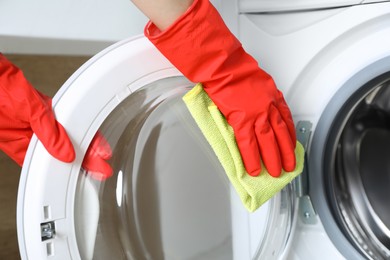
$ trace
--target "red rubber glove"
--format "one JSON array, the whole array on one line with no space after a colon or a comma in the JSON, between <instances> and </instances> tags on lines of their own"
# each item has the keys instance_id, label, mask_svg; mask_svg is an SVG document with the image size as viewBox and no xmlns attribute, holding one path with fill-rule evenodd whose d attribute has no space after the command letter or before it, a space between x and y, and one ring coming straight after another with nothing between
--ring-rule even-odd
<instances>
[{"instance_id":1,"label":"red rubber glove","mask_svg":"<svg viewBox=\"0 0 390 260\"><path fill-rule=\"evenodd\" d=\"M83 161L82 166L94 179L101 181L105 180L112 176L113 172L111 166L107 162L112 156L112 151L110 145L101 133L97 132L92 141L86 153L86 155Z\"/></svg>"},{"instance_id":2,"label":"red rubber glove","mask_svg":"<svg viewBox=\"0 0 390 260\"><path fill-rule=\"evenodd\" d=\"M9 61L0 53L0 148L17 163L22 167L27 148L34 132L51 155L60 160L66 162L72 162L75 158L75 152L72 144L62 125L56 120L51 106L52 100L35 89L31 85L25 78L21 70L14 65ZM108 177L112 175L111 167L104 160L111 158L111 150L108 144L102 136L97 134L93 140L87 153L82 166L88 171L97 172L101 175Z\"/></svg>"},{"instance_id":3,"label":"red rubber glove","mask_svg":"<svg viewBox=\"0 0 390 260\"><path fill-rule=\"evenodd\" d=\"M162 32L152 23L148 23L145 29L145 34L149 39L171 63L175 66L190 80L194 82L201 82L209 96L218 107L234 130L236 139L246 170L250 175L255 176L261 172L261 159L269 173L275 177L280 175L282 168L287 171L295 170L295 155L294 151L296 143L295 129L291 114L282 94L276 87L273 80L269 75L259 68L257 62L248 54L244 50L241 44L228 29L217 11L208 0L195 0L191 7L169 28Z\"/></svg>"}]
</instances>

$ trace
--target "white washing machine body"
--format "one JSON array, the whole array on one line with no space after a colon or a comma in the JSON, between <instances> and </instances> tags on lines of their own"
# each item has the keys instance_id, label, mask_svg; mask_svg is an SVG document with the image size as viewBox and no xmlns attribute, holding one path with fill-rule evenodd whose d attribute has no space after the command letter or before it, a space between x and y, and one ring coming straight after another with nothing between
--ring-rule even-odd
<instances>
[{"instance_id":1,"label":"white washing machine body","mask_svg":"<svg viewBox=\"0 0 390 260\"><path fill-rule=\"evenodd\" d=\"M245 47L259 62L260 66L273 76L279 88L283 91L292 111L295 121L301 124L298 128L298 134L308 134L309 128L311 132L307 139L307 161L299 207L294 240L288 259L306 259L306 255L316 255L315 259L388 259L390 255L389 245L390 224L387 220L390 212L384 197L388 196L389 171L385 165L387 152L381 143L386 144L388 128L384 126L388 119L382 119L374 114L387 115L386 101L388 97L386 91L389 82L390 60L390 1L261 1L239 0L234 2L237 9L232 9L225 14L225 18L237 12L237 19L229 24Z\"/></svg>"},{"instance_id":2,"label":"white washing machine body","mask_svg":"<svg viewBox=\"0 0 390 260\"><path fill-rule=\"evenodd\" d=\"M330 203L328 194L333 182L325 178L327 153L329 136L334 136L334 143L338 143L340 133L331 134L331 130L348 100L373 80L377 87L387 81L380 77L390 71L390 6L389 2L364 4L348 2L326 1L318 5L303 1L300 9L283 2L273 5L265 1L228 1L221 3L220 11L245 47L274 78L278 85L284 92L298 126L298 134L307 147L307 166L304 174L253 214L246 213L215 157L181 102L181 97L192 85L142 36L120 42L101 52L80 68L64 85L54 98L54 108L58 119L68 131L76 150L76 161L71 164L62 163L51 157L36 138L31 142L22 171L18 199L18 231L19 245L23 259L171 259L334 259L385 258L389 248L377 248L386 243L375 232L368 237L379 240L366 250L348 230L354 226L343 225L342 217L335 217L333 212L340 209L338 202ZM97 182L81 168L83 158L96 131L102 132L113 148L113 157L110 161L115 175L105 182ZM354 111L356 105L351 105L350 111ZM342 119L340 130L346 124Z\"/></svg>"}]
</instances>

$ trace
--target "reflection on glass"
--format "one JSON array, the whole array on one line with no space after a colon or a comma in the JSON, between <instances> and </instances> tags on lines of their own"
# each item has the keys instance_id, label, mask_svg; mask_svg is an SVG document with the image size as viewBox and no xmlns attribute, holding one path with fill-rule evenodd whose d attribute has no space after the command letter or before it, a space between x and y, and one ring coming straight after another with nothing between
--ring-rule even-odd
<instances>
[{"instance_id":1,"label":"reflection on glass","mask_svg":"<svg viewBox=\"0 0 390 260\"><path fill-rule=\"evenodd\" d=\"M122 202L123 186L123 173L120 169L117 176L116 193L116 199L118 207L120 207L122 206Z\"/></svg>"}]
</instances>

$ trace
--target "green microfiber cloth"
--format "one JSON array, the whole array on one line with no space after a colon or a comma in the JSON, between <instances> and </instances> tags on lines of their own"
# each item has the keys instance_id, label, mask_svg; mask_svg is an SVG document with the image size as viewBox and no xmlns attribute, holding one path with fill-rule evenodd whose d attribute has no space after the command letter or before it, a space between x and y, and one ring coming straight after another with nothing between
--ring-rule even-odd
<instances>
[{"instance_id":1,"label":"green microfiber cloth","mask_svg":"<svg viewBox=\"0 0 390 260\"><path fill-rule=\"evenodd\" d=\"M259 176L254 177L247 174L238 148L235 139L233 130L219 110L203 89L202 84L197 84L194 88L187 93L183 98L186 105L197 124L214 151L225 171L228 177L238 194L242 202L249 212L253 212L287 185L298 175L302 172L303 168L304 154L304 150L301 144L297 142L295 153L296 155L296 169L292 172L284 172L277 178L270 176L263 165L262 170Z\"/></svg>"}]
</instances>

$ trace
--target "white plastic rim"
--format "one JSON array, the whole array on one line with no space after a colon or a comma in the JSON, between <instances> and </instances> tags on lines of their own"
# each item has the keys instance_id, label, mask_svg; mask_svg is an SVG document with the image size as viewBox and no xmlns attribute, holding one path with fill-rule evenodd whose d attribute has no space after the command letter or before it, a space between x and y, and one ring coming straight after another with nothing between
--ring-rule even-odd
<instances>
[{"instance_id":1,"label":"white plastic rim","mask_svg":"<svg viewBox=\"0 0 390 260\"><path fill-rule=\"evenodd\" d=\"M136 37L118 43L101 52L84 65L67 81L54 98L54 108L57 118L67 130L76 150L76 160L70 164L60 162L49 155L38 140L34 136L28 149L19 186L17 216L19 246L22 259L82 259L80 252L92 260L94 243L78 243L75 219L75 211L86 213L90 223L98 223L99 195L92 182L87 179L80 182L81 163L92 138L109 115L121 102L144 87L163 80L183 76L143 37ZM256 214L250 215L244 211L234 209L236 204L240 203L232 191L232 220L234 259L242 259L242 257L259 257L277 252L282 254L290 235L294 208L291 189L287 189L262 207ZM81 240L95 239L96 228L92 224L84 229ZM55 233L53 237L43 238L42 234L51 232L43 229L54 225ZM279 227L278 232L274 232L274 227ZM119 184L122 176L117 175ZM115 194L119 202L120 194Z\"/></svg>"}]
</instances>

